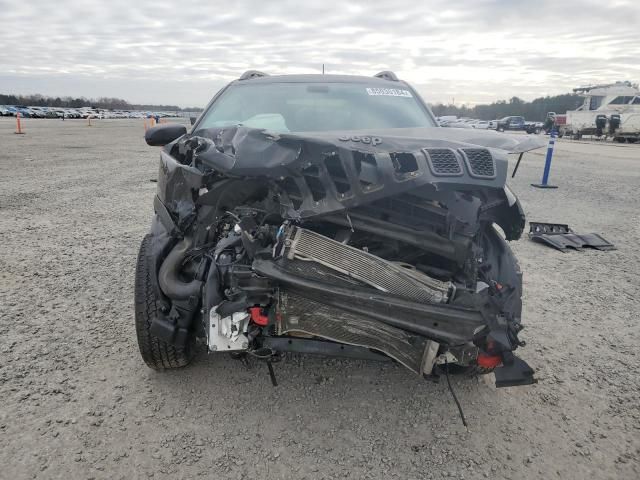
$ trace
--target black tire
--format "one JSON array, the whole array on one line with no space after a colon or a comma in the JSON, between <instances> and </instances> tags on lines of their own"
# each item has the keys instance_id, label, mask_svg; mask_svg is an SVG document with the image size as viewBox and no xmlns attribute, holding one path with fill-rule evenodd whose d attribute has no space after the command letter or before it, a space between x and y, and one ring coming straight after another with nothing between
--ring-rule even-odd
<instances>
[{"instance_id":1,"label":"black tire","mask_svg":"<svg viewBox=\"0 0 640 480\"><path fill-rule=\"evenodd\" d=\"M135 324L138 344L141 355L145 363L151 368L157 370L173 369L187 366L193 359L195 352L195 337L190 340L184 348L177 347L161 340L150 332L150 328L157 311L156 297L151 276L156 274L151 268L153 264L150 256L152 239L152 235L146 235L141 244L137 261L135 283Z\"/></svg>"}]
</instances>

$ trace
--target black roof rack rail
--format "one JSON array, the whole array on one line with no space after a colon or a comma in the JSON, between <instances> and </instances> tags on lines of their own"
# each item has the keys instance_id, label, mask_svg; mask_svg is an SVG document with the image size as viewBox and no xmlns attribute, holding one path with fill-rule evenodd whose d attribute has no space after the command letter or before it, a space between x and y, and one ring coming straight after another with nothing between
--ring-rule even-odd
<instances>
[{"instance_id":1,"label":"black roof rack rail","mask_svg":"<svg viewBox=\"0 0 640 480\"><path fill-rule=\"evenodd\" d=\"M382 71L373 76L379 78L380 78L391 81L399 81L399 80L395 73L391 71Z\"/></svg>"},{"instance_id":2,"label":"black roof rack rail","mask_svg":"<svg viewBox=\"0 0 640 480\"><path fill-rule=\"evenodd\" d=\"M268 74L255 70L248 70L243 73L239 78L240 81L245 80L262 77L268 76Z\"/></svg>"}]
</instances>

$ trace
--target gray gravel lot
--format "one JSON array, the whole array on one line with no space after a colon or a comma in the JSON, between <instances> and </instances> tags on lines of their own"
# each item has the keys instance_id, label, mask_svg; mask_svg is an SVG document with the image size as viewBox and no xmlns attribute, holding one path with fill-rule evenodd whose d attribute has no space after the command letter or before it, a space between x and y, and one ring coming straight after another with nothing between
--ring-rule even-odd
<instances>
[{"instance_id":1,"label":"gray gravel lot","mask_svg":"<svg viewBox=\"0 0 640 480\"><path fill-rule=\"evenodd\" d=\"M545 151L526 154L513 186L531 220L569 223L576 231L601 233L620 248L614 252L558 252L523 239L512 244L525 274L525 348L518 352L538 370L539 385L496 390L490 378L453 380L470 425L466 432L445 383L430 384L397 365L294 356L275 366L280 386L272 389L265 366L257 363L250 369L227 357L201 355L193 366L178 372L156 373L142 363L136 344L133 317L133 275L138 246L151 220L158 151L144 145L142 120L82 121L24 120L26 135L13 135L14 120L2 118L0 130L0 478L216 478L249 479L358 478L640 479L640 338L638 290L640 286L640 146L559 141L550 180L561 188L542 192L528 185L540 179Z\"/></svg>"}]
</instances>

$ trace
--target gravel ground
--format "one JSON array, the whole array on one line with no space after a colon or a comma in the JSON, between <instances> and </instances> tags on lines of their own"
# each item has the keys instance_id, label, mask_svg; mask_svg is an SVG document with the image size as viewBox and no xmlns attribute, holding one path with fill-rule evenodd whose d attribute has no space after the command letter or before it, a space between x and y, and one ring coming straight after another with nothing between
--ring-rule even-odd
<instances>
[{"instance_id":1,"label":"gravel ground","mask_svg":"<svg viewBox=\"0 0 640 480\"><path fill-rule=\"evenodd\" d=\"M133 318L133 278L137 249L151 219L158 151L144 145L142 120L87 121L25 120L26 135L14 135L13 119L0 119L0 465L2 478L234 478L355 478L640 479L640 394L639 317L640 146L559 141L550 179L561 187L557 190L535 190L528 184L539 180L545 152L528 153L512 185L531 220L569 223L577 232L598 232L619 247L613 252L590 251L562 253L523 239L512 244L525 272L525 348L518 352L537 369L540 383L533 386L495 390L490 379L455 378L453 382L469 422L468 432L462 425L445 382L431 385L396 365L295 356L275 366L280 386L272 389L264 364L248 369L231 358L202 354L191 368L168 373L155 373L143 364L137 350Z\"/></svg>"}]
</instances>

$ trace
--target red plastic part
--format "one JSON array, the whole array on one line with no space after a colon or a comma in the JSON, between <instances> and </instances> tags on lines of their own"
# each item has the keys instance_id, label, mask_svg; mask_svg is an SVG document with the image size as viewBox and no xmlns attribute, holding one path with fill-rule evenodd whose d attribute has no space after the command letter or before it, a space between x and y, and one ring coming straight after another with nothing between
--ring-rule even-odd
<instances>
[{"instance_id":1,"label":"red plastic part","mask_svg":"<svg viewBox=\"0 0 640 480\"><path fill-rule=\"evenodd\" d=\"M497 355L489 355L480 353L477 358L477 363L479 367L487 368L489 369L498 367L502 362L501 356Z\"/></svg>"},{"instance_id":2,"label":"red plastic part","mask_svg":"<svg viewBox=\"0 0 640 480\"><path fill-rule=\"evenodd\" d=\"M256 324L260 326L264 326L268 325L269 321L269 317L267 315L263 315L261 307L250 307L249 310L252 321Z\"/></svg>"}]
</instances>

